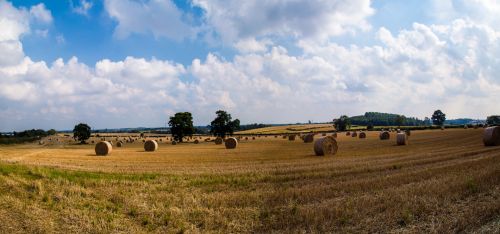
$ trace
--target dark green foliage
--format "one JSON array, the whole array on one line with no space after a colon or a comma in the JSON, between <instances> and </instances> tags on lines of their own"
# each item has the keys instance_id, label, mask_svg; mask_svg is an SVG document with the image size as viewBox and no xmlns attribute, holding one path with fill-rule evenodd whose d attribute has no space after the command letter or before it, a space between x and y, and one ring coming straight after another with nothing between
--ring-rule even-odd
<instances>
[{"instance_id":1,"label":"dark green foliage","mask_svg":"<svg viewBox=\"0 0 500 234\"><path fill-rule=\"evenodd\" d=\"M210 127L210 133L216 136L223 137L223 138L227 135L231 135L235 132L234 131L239 129L240 125L240 121L236 118L233 122L231 115L227 113L228 112L221 110L217 110L216 113L217 117L211 122Z\"/></svg>"},{"instance_id":2,"label":"dark green foliage","mask_svg":"<svg viewBox=\"0 0 500 234\"><path fill-rule=\"evenodd\" d=\"M90 138L91 134L91 127L88 125L84 123L79 123L81 124L76 125L73 130L73 138L76 139L82 143L85 143L86 140Z\"/></svg>"},{"instance_id":3,"label":"dark green foliage","mask_svg":"<svg viewBox=\"0 0 500 234\"><path fill-rule=\"evenodd\" d=\"M351 124L351 121L349 117L345 115L343 115L339 117L341 118L335 119L333 120L334 126L337 131L344 131L350 128Z\"/></svg>"},{"instance_id":4,"label":"dark green foliage","mask_svg":"<svg viewBox=\"0 0 500 234\"><path fill-rule=\"evenodd\" d=\"M500 116L496 115L492 115L494 116L488 116L486 120L486 123L489 125L500 125Z\"/></svg>"},{"instance_id":5,"label":"dark green foliage","mask_svg":"<svg viewBox=\"0 0 500 234\"><path fill-rule=\"evenodd\" d=\"M176 142L182 142L184 137L187 136L191 136L195 133L195 129L193 125L193 121L192 114L189 112L180 112L170 117L170 119L169 124L171 133Z\"/></svg>"},{"instance_id":6,"label":"dark green foliage","mask_svg":"<svg viewBox=\"0 0 500 234\"><path fill-rule=\"evenodd\" d=\"M57 133L55 129L51 129L47 131L47 134L50 135L55 135Z\"/></svg>"},{"instance_id":7,"label":"dark green foliage","mask_svg":"<svg viewBox=\"0 0 500 234\"><path fill-rule=\"evenodd\" d=\"M444 123L446 119L446 115L440 110L435 110L431 118L434 125L442 126Z\"/></svg>"},{"instance_id":8,"label":"dark green foliage","mask_svg":"<svg viewBox=\"0 0 500 234\"><path fill-rule=\"evenodd\" d=\"M396 125L398 126L402 126L406 121L406 117L403 115L399 115L397 116L395 122L396 120Z\"/></svg>"},{"instance_id":9,"label":"dark green foliage","mask_svg":"<svg viewBox=\"0 0 500 234\"><path fill-rule=\"evenodd\" d=\"M377 126L421 126L425 125L423 121L417 118L409 117L402 116L397 114L384 113L374 112L367 112L361 116L356 116L350 117L351 124L354 125L366 126L370 125ZM398 124L398 118L403 120L402 124Z\"/></svg>"},{"instance_id":10,"label":"dark green foliage","mask_svg":"<svg viewBox=\"0 0 500 234\"><path fill-rule=\"evenodd\" d=\"M0 133L0 144L18 144L28 142L32 142L37 140L41 138L42 137L48 136L48 132L45 131L41 129L34 129L30 130L26 130L21 132L13 132L12 135L1 135Z\"/></svg>"}]
</instances>

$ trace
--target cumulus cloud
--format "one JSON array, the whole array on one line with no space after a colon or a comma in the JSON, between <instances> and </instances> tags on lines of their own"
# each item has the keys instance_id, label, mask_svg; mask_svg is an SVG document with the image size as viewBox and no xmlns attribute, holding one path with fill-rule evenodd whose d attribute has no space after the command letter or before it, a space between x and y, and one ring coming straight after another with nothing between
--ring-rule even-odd
<instances>
[{"instance_id":1,"label":"cumulus cloud","mask_svg":"<svg viewBox=\"0 0 500 234\"><path fill-rule=\"evenodd\" d=\"M181 12L171 0L148 0L144 1L124 0L105 0L104 5L106 11L110 17L117 21L118 24L115 30L115 35L117 38L124 39L133 33L140 34L151 34L158 38L162 37L176 40L180 40L189 37L193 35L194 29L192 28L182 20L182 10Z\"/></svg>"},{"instance_id":2,"label":"cumulus cloud","mask_svg":"<svg viewBox=\"0 0 500 234\"><path fill-rule=\"evenodd\" d=\"M300 38L306 37L311 38L327 39L329 37L339 35L358 30L367 30L371 27L366 18L373 14L374 10L370 5L370 0L357 0L347 1L341 0L319 1L309 1L305 0L293 1L280 0L262 1L225 1L217 0L213 1L201 0L194 0L193 3L204 10L207 23L224 41L231 42L246 38L265 36L280 36Z\"/></svg>"},{"instance_id":3,"label":"cumulus cloud","mask_svg":"<svg viewBox=\"0 0 500 234\"><path fill-rule=\"evenodd\" d=\"M42 3L39 4L31 7L29 12L32 17L38 22L48 24L52 23L53 20L52 15L50 11L46 9L45 5Z\"/></svg>"}]
</instances>

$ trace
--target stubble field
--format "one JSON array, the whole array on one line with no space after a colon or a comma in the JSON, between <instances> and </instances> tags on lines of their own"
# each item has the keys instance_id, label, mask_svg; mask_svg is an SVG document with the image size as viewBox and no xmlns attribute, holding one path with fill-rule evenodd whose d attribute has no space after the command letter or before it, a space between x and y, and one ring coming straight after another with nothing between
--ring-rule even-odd
<instances>
[{"instance_id":1,"label":"stubble field","mask_svg":"<svg viewBox=\"0 0 500 234\"><path fill-rule=\"evenodd\" d=\"M89 232L93 233L136 232L215 232L219 233L240 232L268 233L273 232L299 233L308 232L471 232L498 233L500 229L500 147L483 147L481 129L451 129L443 131L413 131L408 146L395 146L395 134L387 141L378 140L378 132L369 132L366 140L338 134L339 151L334 157L315 157L310 144L270 136L241 141L236 149L228 150L212 142L190 143L171 145L161 141L157 152L144 152L141 141L120 148L114 147L111 156L96 157L92 145L66 145L41 146L33 144L0 147L0 232Z\"/></svg>"}]
</instances>

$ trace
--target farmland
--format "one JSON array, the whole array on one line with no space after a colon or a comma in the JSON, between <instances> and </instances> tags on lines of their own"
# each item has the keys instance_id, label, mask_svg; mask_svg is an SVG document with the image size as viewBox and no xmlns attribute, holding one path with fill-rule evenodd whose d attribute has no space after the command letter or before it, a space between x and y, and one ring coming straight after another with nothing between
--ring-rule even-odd
<instances>
[{"instance_id":1,"label":"farmland","mask_svg":"<svg viewBox=\"0 0 500 234\"><path fill-rule=\"evenodd\" d=\"M500 147L483 147L481 129L450 129L445 131L437 130L413 131L407 146L396 146L394 132L388 141L378 140L378 132L367 132L367 139L354 138L340 133L337 138L339 150L335 156L315 157L311 144L270 136L242 139L236 149L228 150L211 142L170 144L163 141L156 152L144 152L141 141L114 148L109 156L101 157L95 156L93 145L80 145L73 143L40 145L28 144L0 147L0 232L212 232L423 232L475 232L492 233L500 231ZM273 132L261 129L250 134ZM299 131L312 129L304 125Z\"/></svg>"}]
</instances>

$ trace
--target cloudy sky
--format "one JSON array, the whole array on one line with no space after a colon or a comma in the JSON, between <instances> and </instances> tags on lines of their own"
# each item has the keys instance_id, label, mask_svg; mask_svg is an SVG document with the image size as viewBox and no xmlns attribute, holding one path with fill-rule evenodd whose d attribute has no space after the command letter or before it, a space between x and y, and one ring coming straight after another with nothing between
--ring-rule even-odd
<instances>
[{"instance_id":1,"label":"cloudy sky","mask_svg":"<svg viewBox=\"0 0 500 234\"><path fill-rule=\"evenodd\" d=\"M193 112L195 125L207 125L213 118L217 109L225 109L244 123L289 123L311 121L328 121L342 114L357 115L369 111L397 113L422 118L431 115L434 109L442 109L449 118L469 117L480 118L500 113L500 0L272 0L238 1L212 0L22 0L14 1L0 0L0 131L40 128L72 129L77 122L85 122L95 128L138 127L164 126L169 116L180 111Z\"/></svg>"}]
</instances>

